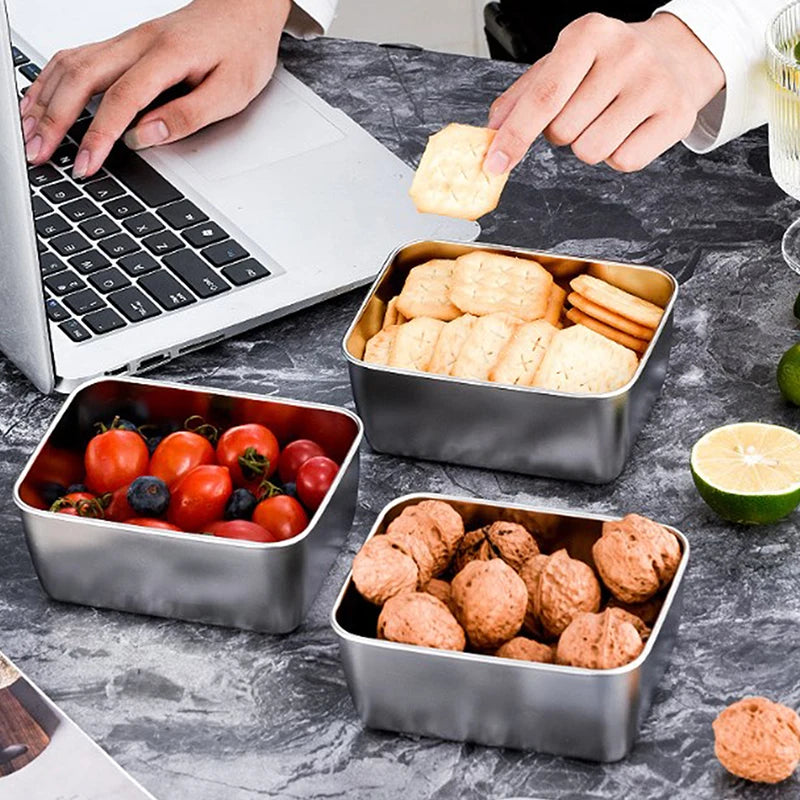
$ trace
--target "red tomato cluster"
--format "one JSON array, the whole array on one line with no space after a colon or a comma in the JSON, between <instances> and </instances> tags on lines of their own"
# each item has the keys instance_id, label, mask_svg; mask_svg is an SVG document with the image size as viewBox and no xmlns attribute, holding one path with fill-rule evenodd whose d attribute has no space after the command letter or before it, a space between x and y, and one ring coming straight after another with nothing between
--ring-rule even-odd
<instances>
[{"instance_id":1,"label":"red tomato cluster","mask_svg":"<svg viewBox=\"0 0 800 800\"><path fill-rule=\"evenodd\" d=\"M228 538L264 542L282 541L296 536L306 528L310 517L323 502L339 470L339 465L328 457L318 444L306 438L290 442L281 450L278 440L268 427L253 423L238 425L220 433L206 423L192 430L180 430L155 440L131 424L115 420L110 427L105 427L89 441L84 454L85 484L68 486L50 508L56 513L92 517L165 530L203 533Z\"/></svg>"}]
</instances>

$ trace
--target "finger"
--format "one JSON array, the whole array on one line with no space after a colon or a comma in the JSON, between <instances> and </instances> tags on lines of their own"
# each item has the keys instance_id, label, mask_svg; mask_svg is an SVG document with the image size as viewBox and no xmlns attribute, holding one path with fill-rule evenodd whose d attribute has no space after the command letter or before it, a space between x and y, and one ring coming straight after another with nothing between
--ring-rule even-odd
<instances>
[{"instance_id":1,"label":"finger","mask_svg":"<svg viewBox=\"0 0 800 800\"><path fill-rule=\"evenodd\" d=\"M535 63L521 76L510 85L502 94L497 97L490 107L487 127L494 129L499 128L505 120L528 84L533 78L543 59L541 59Z\"/></svg>"},{"instance_id":2,"label":"finger","mask_svg":"<svg viewBox=\"0 0 800 800\"><path fill-rule=\"evenodd\" d=\"M621 172L631 172L640 170L671 147L677 142L686 137L691 129L684 124L676 124L673 117L663 114L658 114L649 118L635 129L624 141L606 160L609 166Z\"/></svg>"}]
</instances>

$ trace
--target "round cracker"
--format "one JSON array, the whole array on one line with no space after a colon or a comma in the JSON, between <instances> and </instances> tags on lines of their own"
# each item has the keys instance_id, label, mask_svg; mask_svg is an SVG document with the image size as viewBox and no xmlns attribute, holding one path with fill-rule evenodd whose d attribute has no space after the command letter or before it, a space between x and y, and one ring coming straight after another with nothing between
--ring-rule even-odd
<instances>
[{"instance_id":1,"label":"round cracker","mask_svg":"<svg viewBox=\"0 0 800 800\"><path fill-rule=\"evenodd\" d=\"M650 342L629 335L593 318L576 308L573 308L567 311L567 318L571 321L577 324L581 324L613 341L626 347L641 355L645 352Z\"/></svg>"},{"instance_id":2,"label":"round cracker","mask_svg":"<svg viewBox=\"0 0 800 800\"><path fill-rule=\"evenodd\" d=\"M654 336L655 330L632 321L601 306L589 300L576 292L571 292L566 299L570 304L587 315L599 321L633 337L649 341Z\"/></svg>"},{"instance_id":3,"label":"round cracker","mask_svg":"<svg viewBox=\"0 0 800 800\"><path fill-rule=\"evenodd\" d=\"M657 328L663 314L663 309L656 305L621 289L605 281L587 274L582 274L573 279L570 284L571 288L589 300L611 311L651 329Z\"/></svg>"}]
</instances>

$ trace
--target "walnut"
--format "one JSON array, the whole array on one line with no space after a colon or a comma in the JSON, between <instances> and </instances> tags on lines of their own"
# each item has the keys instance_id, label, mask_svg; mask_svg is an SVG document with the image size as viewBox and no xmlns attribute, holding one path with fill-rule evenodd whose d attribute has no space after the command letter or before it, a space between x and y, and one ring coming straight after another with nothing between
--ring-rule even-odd
<instances>
[{"instance_id":1,"label":"walnut","mask_svg":"<svg viewBox=\"0 0 800 800\"><path fill-rule=\"evenodd\" d=\"M525 637L515 637L508 641L495 651L495 656L519 660L524 660L545 663L553 663L554 659L554 648L548 645L540 643Z\"/></svg>"},{"instance_id":2,"label":"walnut","mask_svg":"<svg viewBox=\"0 0 800 800\"><path fill-rule=\"evenodd\" d=\"M434 578L425 586L425 591L440 600L454 613L454 606L452 600L452 594L450 582Z\"/></svg>"},{"instance_id":3,"label":"walnut","mask_svg":"<svg viewBox=\"0 0 800 800\"><path fill-rule=\"evenodd\" d=\"M352 567L353 580L359 593L370 602L380 606L391 597L401 592L412 591L417 587L419 574L418 568L413 558L386 536L380 535L369 539L362 547L354 559Z\"/></svg>"},{"instance_id":4,"label":"walnut","mask_svg":"<svg viewBox=\"0 0 800 800\"><path fill-rule=\"evenodd\" d=\"M725 768L734 775L752 781L767 783L777 783L790 777L800 761L800 718L794 710L762 697L746 697L725 708L713 722L715 741L715 754Z\"/></svg>"},{"instance_id":5,"label":"walnut","mask_svg":"<svg viewBox=\"0 0 800 800\"><path fill-rule=\"evenodd\" d=\"M415 561L418 569L418 579L417 588L422 589L426 586L433 576L435 565L434 556L431 551L425 531L420 528L418 520L406 517L400 525L390 525L386 532L385 536Z\"/></svg>"},{"instance_id":6,"label":"walnut","mask_svg":"<svg viewBox=\"0 0 800 800\"><path fill-rule=\"evenodd\" d=\"M551 636L558 636L579 613L599 611L601 601L601 588L593 570L586 563L570 557L564 548L549 556L537 554L523 565L520 574L527 587L529 599L526 611L526 626L535 631L538 623L543 631Z\"/></svg>"},{"instance_id":7,"label":"walnut","mask_svg":"<svg viewBox=\"0 0 800 800\"><path fill-rule=\"evenodd\" d=\"M640 603L625 603L612 596L608 602L608 607L618 607L641 619L647 627L652 627L657 619L664 601L664 597L660 595L649 599Z\"/></svg>"},{"instance_id":8,"label":"walnut","mask_svg":"<svg viewBox=\"0 0 800 800\"><path fill-rule=\"evenodd\" d=\"M451 588L456 617L464 629L471 644L478 650L493 650L514 636L522 626L527 600L525 585L517 573L502 560L493 559L489 561L472 561L453 578Z\"/></svg>"},{"instance_id":9,"label":"walnut","mask_svg":"<svg viewBox=\"0 0 800 800\"><path fill-rule=\"evenodd\" d=\"M524 562L540 552L535 540L526 528L516 523L499 521L473 531L467 532L461 540L455 555L455 568L458 572L471 561L498 558L502 559L518 572Z\"/></svg>"},{"instance_id":10,"label":"walnut","mask_svg":"<svg viewBox=\"0 0 800 800\"><path fill-rule=\"evenodd\" d=\"M625 617L626 612L613 608L609 608L601 613L584 613L576 616L563 632L558 642L556 654L556 663L565 665L595 669L609 669L622 666L634 660L643 649L643 643L636 629Z\"/></svg>"},{"instance_id":11,"label":"walnut","mask_svg":"<svg viewBox=\"0 0 800 800\"><path fill-rule=\"evenodd\" d=\"M612 606L611 607L616 609L617 615L619 618L628 622L637 630L643 642L646 642L649 638L651 630L640 617L620 607Z\"/></svg>"},{"instance_id":12,"label":"walnut","mask_svg":"<svg viewBox=\"0 0 800 800\"><path fill-rule=\"evenodd\" d=\"M406 592L395 595L386 602L378 618L377 633L378 638L402 643L449 650L463 651L466 643L464 631L448 608L437 598L429 594L421 592Z\"/></svg>"},{"instance_id":13,"label":"walnut","mask_svg":"<svg viewBox=\"0 0 800 800\"><path fill-rule=\"evenodd\" d=\"M459 542L464 534L464 523L459 513L446 502L437 500L426 500L416 504L418 510L429 515L437 525L441 536L447 547L451 559L452 558Z\"/></svg>"},{"instance_id":14,"label":"walnut","mask_svg":"<svg viewBox=\"0 0 800 800\"><path fill-rule=\"evenodd\" d=\"M445 502L431 500L408 506L387 526L387 534L393 534L398 541L405 539L404 534L409 534L418 539L423 540L432 557L431 568L420 565L422 573L420 586L424 586L431 577L442 573L450 564L458 542L464 533L463 521L458 513Z\"/></svg>"},{"instance_id":15,"label":"walnut","mask_svg":"<svg viewBox=\"0 0 800 800\"><path fill-rule=\"evenodd\" d=\"M602 537L595 542L592 552L601 579L615 597L626 603L640 603L650 598L670 583L678 567L681 557L680 545L675 535L659 524L639 515L629 514L621 520L603 523Z\"/></svg>"}]
</instances>

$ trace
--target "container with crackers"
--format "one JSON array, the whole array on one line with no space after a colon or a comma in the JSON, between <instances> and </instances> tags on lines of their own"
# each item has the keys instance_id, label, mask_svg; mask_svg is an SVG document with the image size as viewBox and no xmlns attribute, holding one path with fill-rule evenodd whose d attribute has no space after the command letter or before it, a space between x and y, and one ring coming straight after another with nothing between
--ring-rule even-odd
<instances>
[{"instance_id":1,"label":"container with crackers","mask_svg":"<svg viewBox=\"0 0 800 800\"><path fill-rule=\"evenodd\" d=\"M671 338L671 316L678 284L668 272L645 266L567 256L496 245L429 241L407 244L390 255L343 340L356 402L369 443L378 452L601 484L617 477L663 383Z\"/></svg>"}]
</instances>

